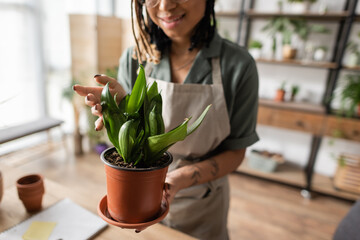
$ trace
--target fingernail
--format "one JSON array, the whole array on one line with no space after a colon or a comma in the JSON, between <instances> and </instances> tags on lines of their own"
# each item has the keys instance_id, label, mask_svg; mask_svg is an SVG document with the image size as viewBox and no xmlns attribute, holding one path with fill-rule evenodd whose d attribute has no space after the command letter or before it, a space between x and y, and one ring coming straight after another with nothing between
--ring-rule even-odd
<instances>
[{"instance_id":1,"label":"fingernail","mask_svg":"<svg viewBox=\"0 0 360 240\"><path fill-rule=\"evenodd\" d=\"M101 76L100 74L97 74L93 77L95 78Z\"/></svg>"}]
</instances>

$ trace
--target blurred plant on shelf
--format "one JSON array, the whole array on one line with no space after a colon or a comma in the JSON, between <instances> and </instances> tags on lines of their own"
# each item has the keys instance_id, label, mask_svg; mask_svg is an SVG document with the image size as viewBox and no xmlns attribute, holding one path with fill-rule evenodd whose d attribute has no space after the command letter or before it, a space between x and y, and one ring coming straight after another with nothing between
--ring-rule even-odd
<instances>
[{"instance_id":1,"label":"blurred plant on shelf","mask_svg":"<svg viewBox=\"0 0 360 240\"><path fill-rule=\"evenodd\" d=\"M278 102L283 102L285 98L286 89L285 91L286 82L284 81L281 85L276 91L275 99L274 100Z\"/></svg>"},{"instance_id":2,"label":"blurred plant on shelf","mask_svg":"<svg viewBox=\"0 0 360 240\"><path fill-rule=\"evenodd\" d=\"M261 50L263 46L262 42L261 42L257 40L251 40L248 47L249 51L249 52L255 60L256 59L261 58Z\"/></svg>"},{"instance_id":3,"label":"blurred plant on shelf","mask_svg":"<svg viewBox=\"0 0 360 240\"><path fill-rule=\"evenodd\" d=\"M347 44L346 49L349 54L348 62L345 64L351 67L359 66L360 64L360 49L359 44L354 41L349 41ZM360 32L358 32L357 37L360 38Z\"/></svg>"},{"instance_id":4,"label":"blurred plant on shelf","mask_svg":"<svg viewBox=\"0 0 360 240\"><path fill-rule=\"evenodd\" d=\"M328 51L328 47L324 46L317 46L314 51L313 58L316 61L325 61L327 52Z\"/></svg>"},{"instance_id":5,"label":"blurred plant on shelf","mask_svg":"<svg viewBox=\"0 0 360 240\"><path fill-rule=\"evenodd\" d=\"M345 76L344 82L344 86L342 86L341 91L341 113L346 115L348 117L352 117L355 115L359 117L360 117L360 75L356 74L349 74Z\"/></svg>"},{"instance_id":6,"label":"blurred plant on shelf","mask_svg":"<svg viewBox=\"0 0 360 240\"><path fill-rule=\"evenodd\" d=\"M297 85L292 85L291 88L291 99L289 100L294 101L295 101L295 98L298 93L300 89L301 88Z\"/></svg>"},{"instance_id":7,"label":"blurred plant on shelf","mask_svg":"<svg viewBox=\"0 0 360 240\"><path fill-rule=\"evenodd\" d=\"M291 4L291 8L290 8L292 13L304 13L309 11L311 6L311 4L315 3L318 0L289 0L287 1Z\"/></svg>"},{"instance_id":8,"label":"blurred plant on shelf","mask_svg":"<svg viewBox=\"0 0 360 240\"><path fill-rule=\"evenodd\" d=\"M275 17L270 20L262 29L262 31L270 32L269 33L273 40L279 37L282 37L281 43L284 48L282 52L283 58L288 59L292 59L296 57L296 50L293 46L292 40L294 35L299 37L304 43L305 46L311 33L325 34L330 33L330 30L326 27L322 25L318 24L310 24L304 19L290 19L286 17ZM273 51L280 47L277 43Z\"/></svg>"}]
</instances>

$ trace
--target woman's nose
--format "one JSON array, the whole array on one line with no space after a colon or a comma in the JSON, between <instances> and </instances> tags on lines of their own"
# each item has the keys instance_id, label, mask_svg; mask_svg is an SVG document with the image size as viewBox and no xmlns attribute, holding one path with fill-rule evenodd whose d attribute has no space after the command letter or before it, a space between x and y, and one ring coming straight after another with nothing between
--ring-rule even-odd
<instances>
[{"instance_id":1,"label":"woman's nose","mask_svg":"<svg viewBox=\"0 0 360 240\"><path fill-rule=\"evenodd\" d=\"M159 10L165 11L175 8L177 4L175 1L171 0L160 0L159 6Z\"/></svg>"}]
</instances>

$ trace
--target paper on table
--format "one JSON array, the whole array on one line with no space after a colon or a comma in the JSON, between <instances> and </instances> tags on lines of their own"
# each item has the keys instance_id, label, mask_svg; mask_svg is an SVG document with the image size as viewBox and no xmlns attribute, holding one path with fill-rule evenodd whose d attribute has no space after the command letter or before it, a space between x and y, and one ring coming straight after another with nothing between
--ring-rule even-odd
<instances>
[{"instance_id":1,"label":"paper on table","mask_svg":"<svg viewBox=\"0 0 360 240\"><path fill-rule=\"evenodd\" d=\"M68 199L64 199L52 206L32 216L28 219L0 234L0 240L19 240L29 228L32 222L36 221L49 222L55 222L57 223L48 239L50 240L65 239L89 239L108 225L98 216Z\"/></svg>"},{"instance_id":2,"label":"paper on table","mask_svg":"<svg viewBox=\"0 0 360 240\"><path fill-rule=\"evenodd\" d=\"M47 222L33 221L30 226L25 233L22 238L24 239L22 240L48 240L56 224L56 222Z\"/></svg>"}]
</instances>

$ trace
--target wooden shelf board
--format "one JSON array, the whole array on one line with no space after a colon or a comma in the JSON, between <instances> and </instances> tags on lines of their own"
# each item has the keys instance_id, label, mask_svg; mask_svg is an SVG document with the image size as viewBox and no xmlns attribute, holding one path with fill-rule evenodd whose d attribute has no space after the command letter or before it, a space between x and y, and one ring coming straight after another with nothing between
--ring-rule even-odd
<instances>
[{"instance_id":1,"label":"wooden shelf board","mask_svg":"<svg viewBox=\"0 0 360 240\"><path fill-rule=\"evenodd\" d=\"M348 66L344 65L343 68L344 70L353 71L360 71L360 66L356 66L352 67L353 66Z\"/></svg>"},{"instance_id":2,"label":"wooden shelf board","mask_svg":"<svg viewBox=\"0 0 360 240\"><path fill-rule=\"evenodd\" d=\"M216 17L225 17L234 18L238 18L239 16L239 12L228 12L220 11L215 13Z\"/></svg>"},{"instance_id":3,"label":"wooden shelf board","mask_svg":"<svg viewBox=\"0 0 360 240\"><path fill-rule=\"evenodd\" d=\"M276 64L285 65L289 65L303 67L319 68L328 69L335 69L337 68L337 64L332 62L316 62L310 61L312 62L307 61L297 60L282 60L268 59L260 58L255 60L257 61L255 62L261 63Z\"/></svg>"},{"instance_id":4,"label":"wooden shelf board","mask_svg":"<svg viewBox=\"0 0 360 240\"><path fill-rule=\"evenodd\" d=\"M355 201L356 200L360 199L360 194L353 193L345 191L335 189L333 183L333 179L327 176L322 175L320 174L314 173L312 183L312 189L313 191L333 196Z\"/></svg>"},{"instance_id":5,"label":"wooden shelf board","mask_svg":"<svg viewBox=\"0 0 360 240\"><path fill-rule=\"evenodd\" d=\"M290 13L284 12L259 12L251 10L250 9L247 13L247 15L251 18L266 18L279 17L298 18L314 20L329 21L329 20L338 21L343 19L350 15L348 11L330 12L324 14L320 14L315 12L308 12L301 14Z\"/></svg>"},{"instance_id":6,"label":"wooden shelf board","mask_svg":"<svg viewBox=\"0 0 360 240\"><path fill-rule=\"evenodd\" d=\"M247 163L248 159L246 158L245 157L244 161L236 171L242 173L249 175L254 176L265 179L269 179L273 181L279 182L292 185L295 186L304 188L306 187L306 183L304 171L302 168L289 162L285 162L284 164L278 166L277 170L273 173L267 173L256 170L249 167Z\"/></svg>"},{"instance_id":7,"label":"wooden shelf board","mask_svg":"<svg viewBox=\"0 0 360 240\"><path fill-rule=\"evenodd\" d=\"M296 110L315 113L321 114L325 114L326 111L324 106L302 102L279 102L269 99L265 99L261 98L260 100L259 98L259 104L263 106L285 109L290 110Z\"/></svg>"}]
</instances>

